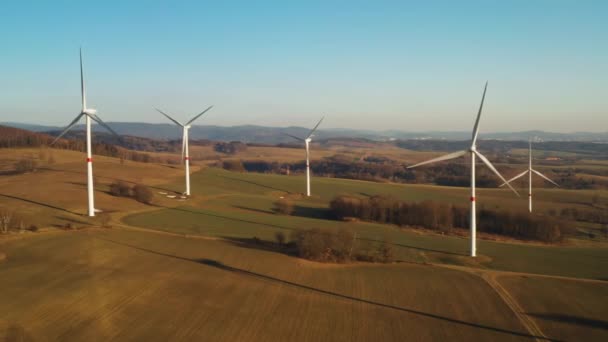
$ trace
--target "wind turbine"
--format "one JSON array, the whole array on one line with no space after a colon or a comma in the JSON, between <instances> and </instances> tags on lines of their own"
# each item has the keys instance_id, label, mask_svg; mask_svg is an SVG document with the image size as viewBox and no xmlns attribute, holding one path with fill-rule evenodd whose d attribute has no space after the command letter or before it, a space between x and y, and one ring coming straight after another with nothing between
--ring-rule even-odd
<instances>
[{"instance_id":1,"label":"wind turbine","mask_svg":"<svg viewBox=\"0 0 608 342\"><path fill-rule=\"evenodd\" d=\"M192 123L201 116L211 109L214 106L209 106L208 108L194 117L189 121L185 124L181 123L162 111L157 108L155 108L157 111L179 126L183 128L182 143L182 160L184 161L185 165L186 188L185 195L190 196L190 181L189 160L189 156L188 133Z\"/></svg>"},{"instance_id":2,"label":"wind turbine","mask_svg":"<svg viewBox=\"0 0 608 342\"><path fill-rule=\"evenodd\" d=\"M528 196L529 200L529 212L532 212L532 174L534 173L548 181L554 185L559 187L559 185L538 171L532 168L532 156L531 141L529 141L529 166L527 170L521 173L500 185L500 187L504 186L505 184L509 185L513 181L527 174L528 174L529 178L528 180L529 190Z\"/></svg>"},{"instance_id":3,"label":"wind turbine","mask_svg":"<svg viewBox=\"0 0 608 342\"><path fill-rule=\"evenodd\" d=\"M98 117L96 109L87 108L86 101L86 94L83 68L82 53L82 49L80 49L80 62L81 84L82 110L76 117L51 144L52 145L68 132L72 127L76 125L83 116L85 117L86 129L87 171L87 181L88 203L88 216L95 216L96 210L94 206L94 192L92 160L91 143L91 120L95 121L116 136L120 138L117 133L113 130Z\"/></svg>"},{"instance_id":4,"label":"wind turbine","mask_svg":"<svg viewBox=\"0 0 608 342\"><path fill-rule=\"evenodd\" d=\"M309 198L311 194L310 189L310 173L309 150L309 145L312 140L313 134L317 128L318 128L322 121L323 121L324 117L322 117L319 121L309 133L306 137L307 138L303 138L292 135L285 133L286 135L291 137L299 141L301 141L305 143L306 155L306 167L307 187L307 195Z\"/></svg>"},{"instance_id":5,"label":"wind turbine","mask_svg":"<svg viewBox=\"0 0 608 342\"><path fill-rule=\"evenodd\" d=\"M488 83L486 82L472 135L471 144L469 149L452 153L436 158L407 167L412 168L431 163L458 158L467 154L470 153L471 159L471 194L470 198L471 206L470 220L471 240L470 255L475 258L476 255L476 202L475 169L475 165L476 157L479 157L487 167L491 170L513 190L518 197L519 195L495 168L486 157L481 154L477 149L476 144L478 135L480 118L485 98Z\"/></svg>"}]
</instances>

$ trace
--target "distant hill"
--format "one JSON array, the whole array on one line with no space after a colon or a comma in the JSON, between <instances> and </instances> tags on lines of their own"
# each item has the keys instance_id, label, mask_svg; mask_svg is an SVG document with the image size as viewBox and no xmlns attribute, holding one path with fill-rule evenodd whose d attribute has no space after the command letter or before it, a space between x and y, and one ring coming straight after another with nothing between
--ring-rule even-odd
<instances>
[{"instance_id":1,"label":"distant hill","mask_svg":"<svg viewBox=\"0 0 608 342\"><path fill-rule=\"evenodd\" d=\"M388 145L393 145L401 148L418 151L454 151L468 148L468 141L462 140L430 139L396 139L386 140L350 137L334 137L322 138L330 134L321 134L314 143L329 148L337 146L375 148L380 149ZM125 134L119 139L104 130L97 130L94 134L94 150L98 153L106 155L115 156L124 148L135 151L150 152L170 152L179 153L181 146L181 136L174 139L158 139L141 137ZM584 156L595 159L608 159L608 143L602 143L587 141L539 141L534 143L534 151L545 151L549 153L560 152L576 153L580 158ZM48 145L60 131L56 130L47 133L34 132L24 129L0 125L0 147L19 147ZM526 140L501 140L484 138L478 142L479 148L499 154L507 154L513 148L525 149L529 146ZM84 146L85 135L83 130L75 129L65 135L54 147L77 150L82 150ZM275 143L267 143L271 138L260 138L250 144L265 145L277 145L285 147L301 147L299 142L288 139L283 142ZM268 137L272 137L272 133L279 135L285 130L293 134L305 134L304 128L288 128L282 131L276 128L262 127L269 133ZM192 138L190 144L195 145L205 145L212 144L214 140ZM216 133L210 136L215 137L214 141L223 140L216 138L222 134ZM232 135L230 140L244 140ZM242 128L243 135L251 129ZM119 125L114 127L121 133ZM133 158L142 157L135 154ZM230 127L223 127L229 131Z\"/></svg>"},{"instance_id":2,"label":"distant hill","mask_svg":"<svg viewBox=\"0 0 608 342\"><path fill-rule=\"evenodd\" d=\"M297 127L273 127L249 125L235 126L202 126L194 125L190 131L190 138L195 139L202 139L218 141L239 141L251 143L274 144L294 142L285 133L297 136L307 136L309 128ZM315 134L317 140L335 138L360 138L378 141L405 140L470 140L470 132L407 132L395 130L379 131L347 129L319 129ZM516 132L481 133L480 138L488 140L519 141L527 141L530 137L537 141L563 141L596 142L608 143L608 132L598 133L585 132L567 133L559 133L539 131L523 131ZM111 127L120 134L153 139L169 140L181 138L181 130L174 125L167 124L134 123L124 122L107 122ZM7 122L0 124L38 132L46 132L58 134L64 127L48 126ZM93 125L94 131L103 131L98 125ZM77 125L74 130L82 130L85 126Z\"/></svg>"},{"instance_id":3,"label":"distant hill","mask_svg":"<svg viewBox=\"0 0 608 342\"><path fill-rule=\"evenodd\" d=\"M47 134L35 132L28 130L19 128L0 125L0 147L8 148L13 147L34 146L38 146L50 143L53 139L53 137Z\"/></svg>"}]
</instances>

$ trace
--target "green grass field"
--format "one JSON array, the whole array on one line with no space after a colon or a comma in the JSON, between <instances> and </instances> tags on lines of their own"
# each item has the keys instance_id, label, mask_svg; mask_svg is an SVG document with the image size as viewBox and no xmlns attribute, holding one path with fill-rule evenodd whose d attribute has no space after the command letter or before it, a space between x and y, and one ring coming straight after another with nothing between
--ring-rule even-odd
<instances>
[{"instance_id":1,"label":"green grass field","mask_svg":"<svg viewBox=\"0 0 608 342\"><path fill-rule=\"evenodd\" d=\"M406 200L434 199L443 201L458 202L466 197L466 189L418 185L401 185L323 178L314 179L313 186L315 196L310 199L300 199L295 201L297 209L295 216L276 215L272 212L273 204L279 197L298 192L303 183L302 177L227 172L223 170L209 168L192 176L193 192L200 195L187 205L144 212L128 216L123 220L126 224L184 234L195 234L233 238L250 238L255 237L272 240L277 231L288 233L295 230L317 227L354 229L361 240L367 239L381 241L386 238L395 245L397 257L402 261L447 263L478 266L491 269L601 279L608 279L608 249L605 245L579 247L573 246L540 246L536 244L506 243L482 240L478 242L479 254L488 257L479 264L466 257L470 241L464 238L426 234L393 226L363 222L351 223L329 220L322 217L327 207L327 202L337 194L348 193L373 195L378 194L389 195ZM482 205L486 200L489 206L525 205L525 200L516 198L507 190L483 189L479 197ZM591 194L576 191L565 195L566 190L547 190L538 197L537 206L551 205L557 191L562 191L563 200L583 202L590 199Z\"/></svg>"}]
</instances>

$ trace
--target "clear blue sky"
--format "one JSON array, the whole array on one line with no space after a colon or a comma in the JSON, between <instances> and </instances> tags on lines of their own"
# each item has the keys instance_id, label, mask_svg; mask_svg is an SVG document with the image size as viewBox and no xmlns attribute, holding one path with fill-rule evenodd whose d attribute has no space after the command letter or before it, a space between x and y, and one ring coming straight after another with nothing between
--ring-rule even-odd
<instances>
[{"instance_id":1,"label":"clear blue sky","mask_svg":"<svg viewBox=\"0 0 608 342\"><path fill-rule=\"evenodd\" d=\"M327 115L325 127L417 130L471 130L485 80L490 82L481 128L485 132L533 129L556 131L608 131L608 1L348 1L195 1L191 2L123 1L16 1L0 4L0 120L64 125L80 110L78 47L83 45L89 102L105 121L167 122L151 108L156 105L184 120L211 104L217 106L200 124L312 125L323 114Z\"/></svg>"}]
</instances>

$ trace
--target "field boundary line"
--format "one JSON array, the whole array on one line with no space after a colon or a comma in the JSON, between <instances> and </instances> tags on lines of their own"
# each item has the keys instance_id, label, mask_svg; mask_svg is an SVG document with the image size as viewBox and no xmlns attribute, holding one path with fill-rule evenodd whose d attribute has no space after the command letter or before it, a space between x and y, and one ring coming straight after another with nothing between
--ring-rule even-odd
<instances>
[{"instance_id":1,"label":"field boundary line","mask_svg":"<svg viewBox=\"0 0 608 342\"><path fill-rule=\"evenodd\" d=\"M530 334L530 335L535 336L535 341L551 340L542 331L533 319L524 313L524 311L519 304L501 284L496 280L497 276L486 272L483 272L480 276L499 296L512 311Z\"/></svg>"}]
</instances>

